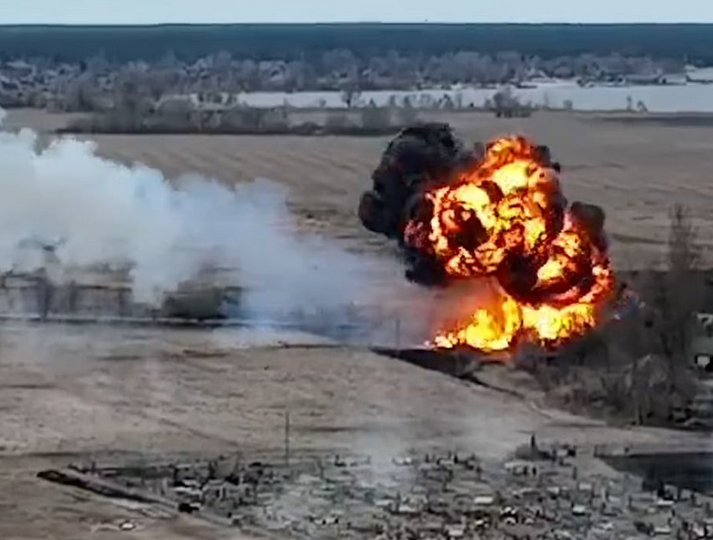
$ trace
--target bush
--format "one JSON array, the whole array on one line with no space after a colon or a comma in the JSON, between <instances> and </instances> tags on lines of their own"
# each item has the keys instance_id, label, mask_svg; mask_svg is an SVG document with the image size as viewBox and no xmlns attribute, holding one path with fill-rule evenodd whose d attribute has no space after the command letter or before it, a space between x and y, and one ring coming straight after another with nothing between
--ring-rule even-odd
<instances>
[{"instance_id":1,"label":"bush","mask_svg":"<svg viewBox=\"0 0 713 540\"><path fill-rule=\"evenodd\" d=\"M375 130L389 128L392 124L392 117L390 109L381 107L366 107L360 111L361 127L367 130Z\"/></svg>"},{"instance_id":2,"label":"bush","mask_svg":"<svg viewBox=\"0 0 713 540\"><path fill-rule=\"evenodd\" d=\"M327 112L323 125L310 121L297 124L290 121L290 110L284 107L265 109L241 106L222 111L211 109L206 110L193 108L188 101L180 100L163 103L155 112L142 115L134 114L123 109L93 115L72 121L66 128L59 129L58 133L110 133L133 134L195 134L275 135L288 134L311 136L318 135L380 136L393 134L404 127L417 123L418 113L412 109L398 109L378 107L369 107L352 112L354 119L343 112Z\"/></svg>"},{"instance_id":3,"label":"bush","mask_svg":"<svg viewBox=\"0 0 713 540\"><path fill-rule=\"evenodd\" d=\"M522 103L513 93L511 87L505 87L494 94L490 103L490 107L498 118L503 117L507 118L516 117L526 117L531 115L532 111L531 107Z\"/></svg>"},{"instance_id":4,"label":"bush","mask_svg":"<svg viewBox=\"0 0 713 540\"><path fill-rule=\"evenodd\" d=\"M630 284L622 282L621 296L628 299L625 307L619 307L618 316L589 336L545 361L535 353L519 365L532 372L545 391L562 405L640 424L655 425L678 425L691 419L691 404L699 388L699 382L693 370L691 347L697 312L704 308L706 274L698 269L700 255L697 234L687 210L676 204L671 210L668 252L668 268L664 271L635 272L629 275Z\"/></svg>"},{"instance_id":5,"label":"bush","mask_svg":"<svg viewBox=\"0 0 713 540\"><path fill-rule=\"evenodd\" d=\"M417 109L410 107L395 108L397 121L400 126L407 126L415 124L419 122L419 114Z\"/></svg>"},{"instance_id":6,"label":"bush","mask_svg":"<svg viewBox=\"0 0 713 540\"><path fill-rule=\"evenodd\" d=\"M327 132L339 132L345 129L354 127L354 125L350 119L346 114L339 112L335 113L328 113L325 122L324 126Z\"/></svg>"}]
</instances>

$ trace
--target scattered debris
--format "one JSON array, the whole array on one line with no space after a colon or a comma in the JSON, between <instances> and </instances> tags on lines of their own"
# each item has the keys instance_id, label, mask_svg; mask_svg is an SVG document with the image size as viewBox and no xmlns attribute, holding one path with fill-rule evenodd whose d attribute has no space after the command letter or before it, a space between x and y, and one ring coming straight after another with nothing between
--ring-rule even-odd
<instances>
[{"instance_id":1,"label":"scattered debris","mask_svg":"<svg viewBox=\"0 0 713 540\"><path fill-rule=\"evenodd\" d=\"M137 500L172 508L174 512L188 513L229 526L323 540L339 537L349 539L443 538L447 539L490 538L573 540L578 538L625 539L639 535L689 539L713 538L713 519L705 495L665 498L655 491L644 491L640 480L625 474L617 477L594 475L572 451L561 454L561 448L544 448L532 441L537 449L530 460L488 463L453 452L398 458L379 463L368 457L343 455L285 460L247 462L243 457L224 457L206 462L117 468L96 466L40 473L39 477L115 498ZM132 532L138 525L129 520L115 526L121 531ZM543 453L558 459L543 460Z\"/></svg>"}]
</instances>

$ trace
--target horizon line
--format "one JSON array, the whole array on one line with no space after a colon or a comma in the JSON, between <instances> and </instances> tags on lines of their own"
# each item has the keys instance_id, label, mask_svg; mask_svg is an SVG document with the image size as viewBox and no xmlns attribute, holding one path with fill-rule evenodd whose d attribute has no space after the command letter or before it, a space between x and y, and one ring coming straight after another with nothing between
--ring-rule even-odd
<instances>
[{"instance_id":1,"label":"horizon line","mask_svg":"<svg viewBox=\"0 0 713 540\"><path fill-rule=\"evenodd\" d=\"M34 22L0 23L0 28L15 27L155 27L190 26L324 26L328 25L333 26L379 25L386 26L408 25L415 26L566 26L708 26L713 25L713 21L705 22L695 21L620 21L616 22L598 21L579 22L573 21L548 21L528 22L496 21L478 22L444 21L365 21L307 21L291 22L277 21L273 22L263 21L223 22L147 22L125 23L89 22L68 23Z\"/></svg>"}]
</instances>

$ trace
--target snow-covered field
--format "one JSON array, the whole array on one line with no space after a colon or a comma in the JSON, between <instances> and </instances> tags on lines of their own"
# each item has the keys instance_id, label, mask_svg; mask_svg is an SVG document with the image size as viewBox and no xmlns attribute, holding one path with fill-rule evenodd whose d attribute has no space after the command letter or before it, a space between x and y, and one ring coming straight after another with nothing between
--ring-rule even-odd
<instances>
[{"instance_id":1,"label":"snow-covered field","mask_svg":"<svg viewBox=\"0 0 713 540\"><path fill-rule=\"evenodd\" d=\"M566 81L535 84L533 88L513 89L513 93L524 103L561 108L569 101L575 110L588 111L626 110L630 98L634 107L641 100L650 112L713 112L713 87L699 84L660 86L605 86L581 87L573 82ZM356 106L366 106L372 103L378 106L384 106L391 103L402 107L406 99L413 107L430 107L448 97L458 107L483 106L498 90L493 88L462 88L407 91L368 91L361 93L354 102ZM342 93L326 91L289 93L279 92L260 92L241 94L238 98L242 104L259 107L274 107L286 104L299 108L326 107L345 107Z\"/></svg>"}]
</instances>

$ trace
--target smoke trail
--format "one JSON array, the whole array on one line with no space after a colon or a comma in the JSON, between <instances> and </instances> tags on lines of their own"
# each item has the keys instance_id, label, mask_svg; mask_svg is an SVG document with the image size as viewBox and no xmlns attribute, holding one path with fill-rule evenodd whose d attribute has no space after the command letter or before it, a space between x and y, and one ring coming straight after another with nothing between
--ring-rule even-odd
<instances>
[{"instance_id":1,"label":"smoke trail","mask_svg":"<svg viewBox=\"0 0 713 540\"><path fill-rule=\"evenodd\" d=\"M93 265L111 265L129 268L135 300L156 302L207 266L234 269L237 285L247 287L243 308L263 315L296 308L334 308L365 296L369 276L379 267L376 263L350 253L322 238L299 236L286 204L287 192L282 186L261 180L231 188L198 176L181 178L174 188L160 172L143 166L127 167L96 156L94 144L71 139L58 139L43 150L37 150L35 133L27 130L17 134L0 131L0 271L31 270L42 264L41 258L27 258L27 246L52 246L61 267L83 267Z\"/></svg>"}]
</instances>

